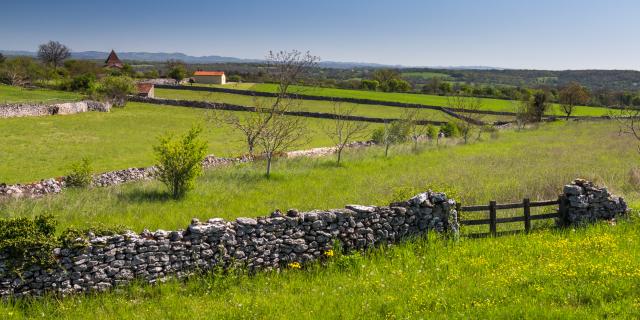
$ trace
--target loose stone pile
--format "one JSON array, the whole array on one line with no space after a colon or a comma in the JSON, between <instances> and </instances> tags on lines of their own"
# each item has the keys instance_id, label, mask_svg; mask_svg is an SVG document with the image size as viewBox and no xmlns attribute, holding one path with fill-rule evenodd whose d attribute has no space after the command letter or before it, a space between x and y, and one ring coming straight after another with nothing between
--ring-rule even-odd
<instances>
[{"instance_id":1,"label":"loose stone pile","mask_svg":"<svg viewBox=\"0 0 640 320\"><path fill-rule=\"evenodd\" d=\"M0 256L0 296L40 295L46 292L68 293L103 290L138 279L152 283L168 277L183 277L196 271L216 268L245 267L252 271L282 268L293 262L305 263L324 258L324 253L333 248L336 239L345 251L360 250L380 244L396 243L409 236L423 234L430 230L441 232L458 231L458 223L455 202L442 193L425 192L405 202L393 203L387 207L348 205L345 209L321 210L302 213L292 209L284 213L276 210L270 217L254 218L239 218L234 221L211 219L203 223L194 218L186 230L145 232L138 234L131 232L112 236L92 237L88 240L78 239L73 248L58 248L53 251L59 264L51 268L32 266L19 276L7 271L7 257Z\"/></svg>"},{"instance_id":2,"label":"loose stone pile","mask_svg":"<svg viewBox=\"0 0 640 320\"><path fill-rule=\"evenodd\" d=\"M570 184L564 186L563 191L566 198L566 212L563 223L566 225L577 225L594 222L598 220L610 220L627 212L627 206L623 198L611 195L605 187L601 187L595 186L592 182L581 179L576 179Z\"/></svg>"}]
</instances>

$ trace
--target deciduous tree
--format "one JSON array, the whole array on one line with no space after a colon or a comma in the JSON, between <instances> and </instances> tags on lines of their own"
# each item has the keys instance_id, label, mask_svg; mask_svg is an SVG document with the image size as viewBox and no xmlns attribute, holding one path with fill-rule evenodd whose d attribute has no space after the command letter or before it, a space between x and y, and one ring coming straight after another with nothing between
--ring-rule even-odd
<instances>
[{"instance_id":1,"label":"deciduous tree","mask_svg":"<svg viewBox=\"0 0 640 320\"><path fill-rule=\"evenodd\" d=\"M63 61L71 56L70 50L64 45L56 41L51 41L40 45L38 51L37 56L42 62L51 66L55 69L62 65Z\"/></svg>"},{"instance_id":2,"label":"deciduous tree","mask_svg":"<svg viewBox=\"0 0 640 320\"><path fill-rule=\"evenodd\" d=\"M589 101L590 97L589 91L585 88L576 82L573 82L561 89L559 93L559 101L562 109L566 115L566 119L568 120L577 105L584 105Z\"/></svg>"},{"instance_id":3,"label":"deciduous tree","mask_svg":"<svg viewBox=\"0 0 640 320\"><path fill-rule=\"evenodd\" d=\"M368 128L368 124L364 122L349 120L348 118L354 113L354 108L346 108L342 106L342 104L335 102L333 108L333 113L335 116L332 125L325 128L325 132L333 142L336 147L337 161L337 165L340 165L342 152L347 145L357 139L364 137L365 133Z\"/></svg>"}]
</instances>

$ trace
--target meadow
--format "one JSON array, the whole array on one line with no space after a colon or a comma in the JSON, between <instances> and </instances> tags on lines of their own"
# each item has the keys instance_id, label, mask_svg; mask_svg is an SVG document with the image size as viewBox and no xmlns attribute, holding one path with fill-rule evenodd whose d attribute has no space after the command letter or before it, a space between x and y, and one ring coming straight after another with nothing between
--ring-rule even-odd
<instances>
[{"instance_id":1,"label":"meadow","mask_svg":"<svg viewBox=\"0 0 640 320\"><path fill-rule=\"evenodd\" d=\"M207 140L209 147L209 154L220 156L237 156L246 152L246 146L241 134L228 127L208 122L206 110L181 107L164 106L140 103L129 103L123 108L113 108L110 113L89 112L73 115L0 119L0 128L4 136L0 141L0 182L11 183L36 181L40 179L65 175L69 172L70 165L85 157L91 160L95 171L102 172L133 167L140 167L153 165L155 161L152 148L159 136L168 132L181 133L196 125L204 127L203 138ZM309 140L302 143L299 148L319 147L331 145L331 141L322 129L329 124L331 120L309 119Z\"/></svg>"},{"instance_id":2,"label":"meadow","mask_svg":"<svg viewBox=\"0 0 640 320\"><path fill-rule=\"evenodd\" d=\"M82 95L72 92L60 91L41 89L30 89L0 84L0 104L5 103L18 103L22 102L41 103L50 103L74 101L81 99Z\"/></svg>"},{"instance_id":3,"label":"meadow","mask_svg":"<svg viewBox=\"0 0 640 320\"><path fill-rule=\"evenodd\" d=\"M483 239L445 239L433 234L411 240L397 246L374 249L363 254L333 257L323 264L308 265L305 269L247 275L241 269L226 274L206 273L184 281L172 280L158 285L134 284L105 293L4 301L0 305L1 318L75 319L79 318L192 319L231 318L264 319L339 318L343 319L382 318L604 318L636 318L640 316L640 245L638 241L638 215L636 210L629 220L620 220L615 226L605 223L583 228L562 230L536 225L533 233ZM394 146L388 159L379 147L348 151L342 166L336 166L332 158L279 159L275 164L273 178L263 177L264 163L257 162L208 170L198 181L197 188L182 201L169 200L158 182L141 182L106 188L65 190L61 195L31 200L11 200L0 203L0 217L32 216L43 213L53 213L59 221L59 229L72 226L123 225L136 231L184 228L193 216L201 219L267 215L275 208L304 210L341 207L348 203L384 205L391 201L426 189L447 190L451 196L465 204L518 201L525 197L538 200L555 198L563 185L577 177L590 179L625 197L634 209L640 205L637 182L629 172L637 168L636 140L619 135L615 122L556 122L521 131L508 130L468 145L451 142L438 146L426 143L416 153L407 145Z\"/></svg>"},{"instance_id":4,"label":"meadow","mask_svg":"<svg viewBox=\"0 0 640 320\"><path fill-rule=\"evenodd\" d=\"M271 103L276 98L258 98L257 102L255 97L243 95L225 93L167 89L156 88L156 97L167 99L186 100L205 101L225 103L247 106L255 106L260 104ZM369 105L349 103L340 103L341 109L346 110L353 109L352 115L369 117L395 119L401 119L406 111L406 108L376 105ZM299 104L295 109L300 110L313 112L334 113L335 103L328 101L299 100ZM420 109L421 118L426 120L446 122L450 121L454 118L441 111L426 109ZM488 115L482 119L491 122L501 120L509 120L510 117Z\"/></svg>"},{"instance_id":5,"label":"meadow","mask_svg":"<svg viewBox=\"0 0 640 320\"><path fill-rule=\"evenodd\" d=\"M421 152L415 153L406 145L393 147L390 158L384 158L382 148L377 147L350 151L346 154L344 166L336 167L334 158L300 159L281 159L274 164L272 179L264 179L264 162L259 162L209 170L198 180L197 187L181 201L170 200L165 195L164 186L157 182L132 183L116 187L81 190L68 190L58 196L34 200L7 201L0 204L1 217L32 216L43 213L53 213L63 226L86 226L96 222L111 225L123 225L137 231L147 228L151 230L184 228L193 216L204 220L214 217L231 219L242 216L264 216L276 209L296 208L302 210L325 208L339 208L349 203L386 205L401 193L406 197L427 189L453 191L452 196L466 205L486 204L491 200L502 202L520 201L526 197L536 200L556 199L563 185L578 177L586 178L607 186L613 193L624 195L631 203L638 200L636 187L629 172L637 167L637 156L632 138L618 136L616 123L569 123L559 122L524 131L507 131L494 138L485 137L483 141L470 144L439 146L424 144Z\"/></svg>"},{"instance_id":6,"label":"meadow","mask_svg":"<svg viewBox=\"0 0 640 320\"><path fill-rule=\"evenodd\" d=\"M303 94L321 96L366 99L396 102L421 104L437 106L448 106L448 99L446 96L406 93L394 93L371 91L313 87L303 86L292 86L289 91ZM516 105L517 101L485 98L481 98L483 110L498 111L515 112ZM231 83L224 85L209 85L220 87L243 90L249 90L265 92L275 92L277 84L263 83L254 84L246 83L237 84ZM609 115L612 111L611 109L599 107L577 106L572 115L577 116L600 116ZM553 103L546 114L560 116L564 115L559 105Z\"/></svg>"}]
</instances>

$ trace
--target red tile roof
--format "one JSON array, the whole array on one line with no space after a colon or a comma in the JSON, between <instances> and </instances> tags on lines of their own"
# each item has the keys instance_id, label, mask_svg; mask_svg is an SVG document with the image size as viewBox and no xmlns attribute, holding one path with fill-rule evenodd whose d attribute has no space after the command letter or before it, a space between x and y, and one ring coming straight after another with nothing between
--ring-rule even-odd
<instances>
[{"instance_id":1,"label":"red tile roof","mask_svg":"<svg viewBox=\"0 0 640 320\"><path fill-rule=\"evenodd\" d=\"M152 88L153 90L154 85L150 83L137 83L137 89L138 93L149 93Z\"/></svg>"},{"instance_id":2,"label":"red tile roof","mask_svg":"<svg viewBox=\"0 0 640 320\"><path fill-rule=\"evenodd\" d=\"M123 67L123 63L122 62L118 57L114 50L112 50L104 64L108 67L116 67L120 68Z\"/></svg>"},{"instance_id":3,"label":"red tile roof","mask_svg":"<svg viewBox=\"0 0 640 320\"><path fill-rule=\"evenodd\" d=\"M223 71L195 71L194 74L194 76L221 76L225 74Z\"/></svg>"}]
</instances>

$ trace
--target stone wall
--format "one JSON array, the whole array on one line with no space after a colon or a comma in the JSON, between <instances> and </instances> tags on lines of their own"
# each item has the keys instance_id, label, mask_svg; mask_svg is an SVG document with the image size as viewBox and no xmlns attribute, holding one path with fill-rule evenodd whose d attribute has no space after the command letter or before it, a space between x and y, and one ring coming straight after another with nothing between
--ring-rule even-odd
<instances>
[{"instance_id":1,"label":"stone wall","mask_svg":"<svg viewBox=\"0 0 640 320\"><path fill-rule=\"evenodd\" d=\"M68 293L105 290L138 279L151 283L169 277L182 277L195 272L215 268L244 267L251 271L276 269L285 267L292 262L305 263L324 258L326 252L333 248L336 239L345 251L361 250L383 244L396 243L410 236L423 234L430 230L441 232L458 232L458 223L455 202L442 193L425 192L407 201L384 207L349 205L344 209L320 210L302 213L292 210L282 213L277 211L264 218L239 218L234 221L211 219L203 223L194 218L186 230L132 233L101 237L90 237L88 241L79 238L73 248L58 248L53 251L58 264L50 269L33 266L18 276L6 270L7 258L0 256L0 296L40 295L46 292Z\"/></svg>"},{"instance_id":2,"label":"stone wall","mask_svg":"<svg viewBox=\"0 0 640 320\"><path fill-rule=\"evenodd\" d=\"M89 101L85 101L51 104L30 104L26 103L14 104L4 104L0 105L0 118L25 117L55 115L64 115L80 113L91 111L109 112L111 108L111 104L87 100Z\"/></svg>"},{"instance_id":3,"label":"stone wall","mask_svg":"<svg viewBox=\"0 0 640 320\"><path fill-rule=\"evenodd\" d=\"M135 96L129 96L128 101L165 105L189 107L193 108L212 109L234 111L255 111L255 107L214 102L187 100L166 99ZM336 114L320 112L298 111L286 111L282 113L286 115L314 118L327 119L335 119L337 115ZM376 123L387 123L401 119L369 117L353 115L342 116L343 119L354 121L358 121ZM421 125L427 125L431 124L440 126L447 123L443 121L419 120L416 122Z\"/></svg>"},{"instance_id":4,"label":"stone wall","mask_svg":"<svg viewBox=\"0 0 640 320\"><path fill-rule=\"evenodd\" d=\"M589 181L582 179L576 179L570 184L564 186L563 191L564 196L560 207L560 211L562 215L560 223L565 226L574 225L581 225L601 220L610 220L627 213L627 205L623 198L611 195L606 187L599 187Z\"/></svg>"}]
</instances>

